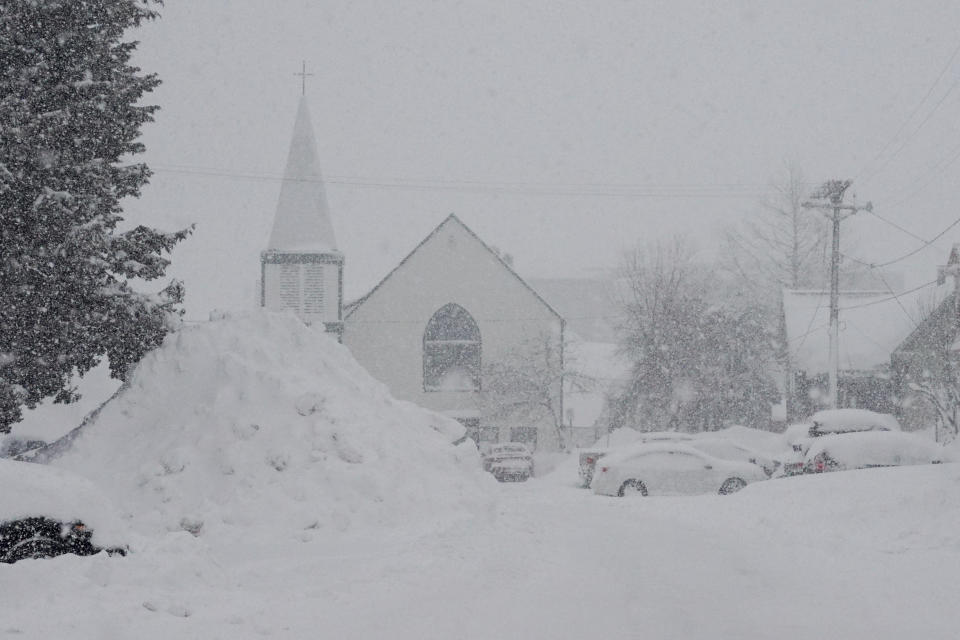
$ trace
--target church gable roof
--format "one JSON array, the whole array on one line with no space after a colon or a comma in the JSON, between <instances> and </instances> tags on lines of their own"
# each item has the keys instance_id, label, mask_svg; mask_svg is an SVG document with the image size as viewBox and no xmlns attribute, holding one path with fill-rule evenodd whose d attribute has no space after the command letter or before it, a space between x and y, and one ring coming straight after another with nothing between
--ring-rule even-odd
<instances>
[{"instance_id":1,"label":"church gable roof","mask_svg":"<svg viewBox=\"0 0 960 640\"><path fill-rule=\"evenodd\" d=\"M301 97L298 109L271 235L267 247L268 251L314 252L336 251L336 244L320 168L314 133L305 97Z\"/></svg>"},{"instance_id":2,"label":"church gable roof","mask_svg":"<svg viewBox=\"0 0 960 640\"><path fill-rule=\"evenodd\" d=\"M489 246L454 214L451 214L443 221L429 234L395 267L375 286L365 295L347 305L344 309L345 318L349 318L354 312L379 291L386 282L406 264L426 245L440 233L443 228L450 224L454 224L462 229L488 253L514 278L533 295L535 299L553 315L562 322L563 318L545 299L514 271L512 267L503 260L498 253Z\"/></svg>"}]
</instances>

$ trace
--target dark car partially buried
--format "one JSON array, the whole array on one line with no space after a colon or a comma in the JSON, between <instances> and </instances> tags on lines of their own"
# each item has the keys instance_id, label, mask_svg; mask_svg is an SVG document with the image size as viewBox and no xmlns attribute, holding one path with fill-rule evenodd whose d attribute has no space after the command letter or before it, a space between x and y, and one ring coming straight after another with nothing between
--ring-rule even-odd
<instances>
[{"instance_id":1,"label":"dark car partially buried","mask_svg":"<svg viewBox=\"0 0 960 640\"><path fill-rule=\"evenodd\" d=\"M64 470L40 464L0 459L0 486L4 487L0 495L0 562L9 564L27 559L52 557L66 554L93 555L104 551L112 555L126 555L124 527L106 498L86 479Z\"/></svg>"}]
</instances>

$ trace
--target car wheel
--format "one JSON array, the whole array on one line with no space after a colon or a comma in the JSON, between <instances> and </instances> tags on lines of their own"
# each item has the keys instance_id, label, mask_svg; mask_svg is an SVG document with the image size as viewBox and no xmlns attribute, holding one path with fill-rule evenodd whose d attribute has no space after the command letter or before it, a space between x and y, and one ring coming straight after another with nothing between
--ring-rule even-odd
<instances>
[{"instance_id":1,"label":"car wheel","mask_svg":"<svg viewBox=\"0 0 960 640\"><path fill-rule=\"evenodd\" d=\"M52 557L64 553L62 541L41 537L32 537L20 541L11 546L11 547L3 559L6 562L11 563L26 559Z\"/></svg>"},{"instance_id":2,"label":"car wheel","mask_svg":"<svg viewBox=\"0 0 960 640\"><path fill-rule=\"evenodd\" d=\"M739 491L745 487L747 483L741 478L734 477L725 480L719 490L719 495L728 495Z\"/></svg>"},{"instance_id":3,"label":"car wheel","mask_svg":"<svg viewBox=\"0 0 960 640\"><path fill-rule=\"evenodd\" d=\"M647 496L648 495L646 487L640 480L631 479L624 482L620 487L617 495L620 497L635 495Z\"/></svg>"}]
</instances>

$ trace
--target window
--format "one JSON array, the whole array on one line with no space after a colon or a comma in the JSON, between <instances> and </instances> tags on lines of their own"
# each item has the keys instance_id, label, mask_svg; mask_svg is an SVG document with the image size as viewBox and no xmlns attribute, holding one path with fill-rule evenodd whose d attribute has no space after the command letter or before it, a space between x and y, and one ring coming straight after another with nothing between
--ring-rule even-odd
<instances>
[{"instance_id":1,"label":"window","mask_svg":"<svg viewBox=\"0 0 960 640\"><path fill-rule=\"evenodd\" d=\"M537 436L538 432L536 427L512 427L510 433L510 442L520 442L528 444L531 450L535 450L537 443Z\"/></svg>"},{"instance_id":2,"label":"window","mask_svg":"<svg viewBox=\"0 0 960 640\"><path fill-rule=\"evenodd\" d=\"M479 436L480 442L499 442L499 427L484 426L479 428Z\"/></svg>"},{"instance_id":3,"label":"window","mask_svg":"<svg viewBox=\"0 0 960 640\"><path fill-rule=\"evenodd\" d=\"M423 378L425 391L480 391L480 375L481 341L479 329L472 317L463 307L452 303L444 306L433 315L427 324L423 341Z\"/></svg>"}]
</instances>

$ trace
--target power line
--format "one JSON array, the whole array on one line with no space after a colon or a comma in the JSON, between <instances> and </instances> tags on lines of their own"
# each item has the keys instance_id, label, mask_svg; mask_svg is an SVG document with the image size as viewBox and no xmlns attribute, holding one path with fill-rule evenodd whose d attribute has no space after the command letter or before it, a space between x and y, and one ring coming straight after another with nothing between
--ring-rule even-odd
<instances>
[{"instance_id":1,"label":"power line","mask_svg":"<svg viewBox=\"0 0 960 640\"><path fill-rule=\"evenodd\" d=\"M960 223L960 217L954 221L946 228L930 240L925 242L923 245L912 251L897 258L881 263L870 263L848 256L852 259L873 268L885 267L896 263L906 259L929 247Z\"/></svg>"},{"instance_id":2,"label":"power line","mask_svg":"<svg viewBox=\"0 0 960 640\"><path fill-rule=\"evenodd\" d=\"M901 226L894 222L878 214L874 211L869 211L870 214L882 221L915 239L921 242L925 243L927 240L919 236Z\"/></svg>"},{"instance_id":3,"label":"power line","mask_svg":"<svg viewBox=\"0 0 960 640\"><path fill-rule=\"evenodd\" d=\"M431 180L418 181L403 179L375 180L356 177L330 177L326 179L302 178L294 181L329 184L353 187L410 190L484 192L506 194L556 196L586 196L640 198L713 198L756 199L769 192L769 188L762 185L734 184L618 184L589 183L564 185L540 183L525 183ZM213 169L181 168L174 166L155 165L155 171L162 173L174 173L261 181L280 182L286 180L282 176L257 173L244 173Z\"/></svg>"},{"instance_id":4,"label":"power line","mask_svg":"<svg viewBox=\"0 0 960 640\"><path fill-rule=\"evenodd\" d=\"M920 101L913 109L894 134L868 164L863 168L861 172L881 158L884 154L897 139L909 123L916 115L932 94L934 90L953 63L960 51L960 42L958 44ZM957 85L956 81L915 131L906 140L888 160L885 164L878 168L863 180L868 180L885 167L889 162L903 147L909 139L915 136L944 100Z\"/></svg>"},{"instance_id":5,"label":"power line","mask_svg":"<svg viewBox=\"0 0 960 640\"><path fill-rule=\"evenodd\" d=\"M898 305L916 329L918 325L911 314L909 313L897 294L893 290L889 283L882 273L878 269L874 269L877 275L886 287L889 292L893 295Z\"/></svg>"},{"instance_id":6,"label":"power line","mask_svg":"<svg viewBox=\"0 0 960 640\"><path fill-rule=\"evenodd\" d=\"M846 311L870 306L883 303L897 298L920 290L938 283L935 278L934 280L927 282L912 289L903 291L898 294L864 303L839 308L840 311Z\"/></svg>"},{"instance_id":7,"label":"power line","mask_svg":"<svg viewBox=\"0 0 960 640\"><path fill-rule=\"evenodd\" d=\"M423 184L427 183L431 184L436 183L453 185L506 186L526 187L535 186L548 188L562 186L566 187L631 188L660 188L693 189L716 188L758 190L769 191L777 187L762 183L745 183L741 182L719 183L598 183L587 182L558 184L553 182L507 181L487 181L430 177L413 178L393 177L372 178L364 176L328 175L326 179L321 178L320 181L359 182ZM161 163L150 163L150 167L157 167L163 170L177 171L185 173L213 173L220 175L250 177L257 177L279 181L284 180L284 174L276 172L236 172L226 169L193 165ZM312 178L304 180L313 182Z\"/></svg>"},{"instance_id":8,"label":"power line","mask_svg":"<svg viewBox=\"0 0 960 640\"><path fill-rule=\"evenodd\" d=\"M932 182L941 175L960 158L960 145L957 145L948 153L930 167L927 178L906 195L890 204L891 208L897 207L907 201L912 199L918 195Z\"/></svg>"}]
</instances>

